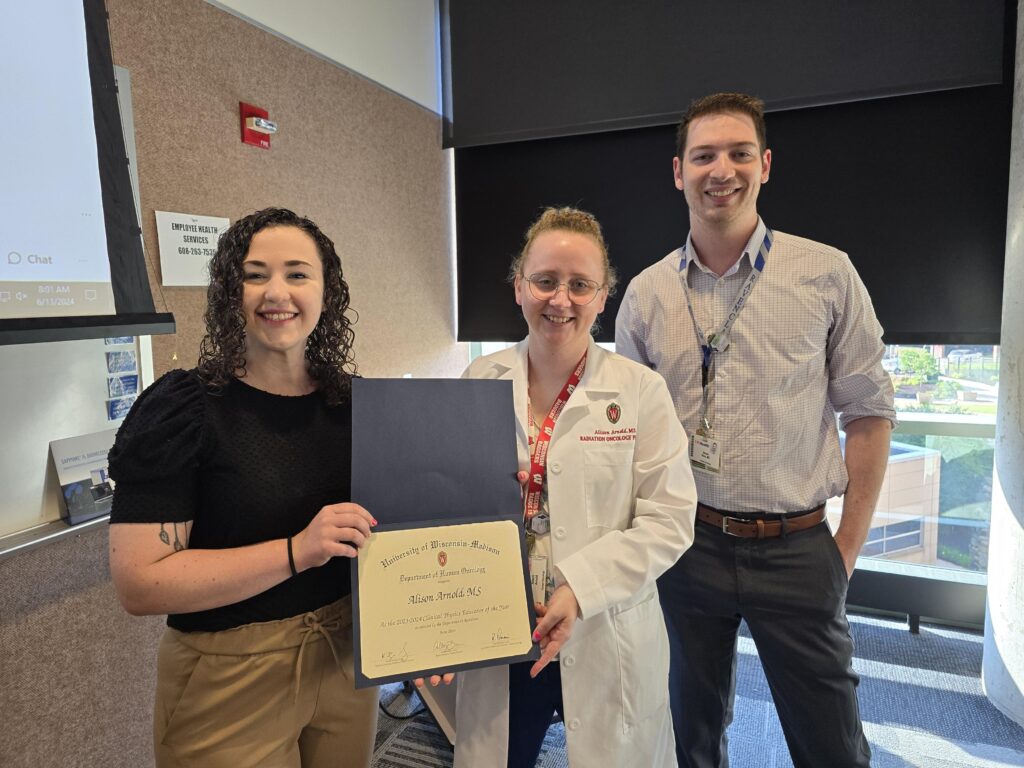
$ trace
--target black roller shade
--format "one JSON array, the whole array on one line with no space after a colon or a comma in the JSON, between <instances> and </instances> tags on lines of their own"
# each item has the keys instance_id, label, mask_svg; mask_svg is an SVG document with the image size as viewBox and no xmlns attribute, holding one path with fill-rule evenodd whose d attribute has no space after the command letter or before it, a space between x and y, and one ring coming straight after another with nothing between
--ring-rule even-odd
<instances>
[{"instance_id":1,"label":"black roller shade","mask_svg":"<svg viewBox=\"0 0 1024 768\"><path fill-rule=\"evenodd\" d=\"M446 145L458 147L664 124L675 120L693 98L714 91L737 90L760 95L771 110L780 110L999 83L1002 77L1004 0L788 0L784 2L668 0L519 0L512 2L441 0Z\"/></svg>"},{"instance_id":2,"label":"black roller shade","mask_svg":"<svg viewBox=\"0 0 1024 768\"><path fill-rule=\"evenodd\" d=\"M888 343L998 343L1005 243L1012 89L1007 84L769 113L767 142L774 152L771 180L762 190L758 208L769 227L824 242L848 252L871 294ZM527 329L505 279L511 257L521 247L524 230L543 206L569 204L592 211L604 225L612 259L626 284L632 276L683 243L689 226L684 197L673 186L671 163L675 148L675 125L459 149L455 150L458 269L458 339L463 340L519 340ZM599 340L612 341L618 298L608 303Z\"/></svg>"}]
</instances>

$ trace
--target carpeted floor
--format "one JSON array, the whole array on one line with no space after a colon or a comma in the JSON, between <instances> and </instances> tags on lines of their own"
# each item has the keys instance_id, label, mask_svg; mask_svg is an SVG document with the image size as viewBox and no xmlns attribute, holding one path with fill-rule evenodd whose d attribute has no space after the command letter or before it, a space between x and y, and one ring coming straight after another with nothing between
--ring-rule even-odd
<instances>
[{"instance_id":1,"label":"carpeted floor","mask_svg":"<svg viewBox=\"0 0 1024 768\"><path fill-rule=\"evenodd\" d=\"M1005 768L1024 765L1024 730L997 711L983 695L980 681L982 641L981 634L922 624L920 635L910 634L902 622L871 617L850 616L857 655L854 666L861 676L859 693L862 716L873 754L872 765L876 768ZM749 634L740 638L735 720L730 730L730 761L733 768L785 768L792 766L764 676ZM452 765L452 750L428 713L423 712L409 720L395 720L381 714L374 761L375 768L446 768ZM555 723L548 732L537 768L568 768L562 725ZM408 699L398 685L385 691L383 698L396 713L404 714L420 704L414 695Z\"/></svg>"}]
</instances>

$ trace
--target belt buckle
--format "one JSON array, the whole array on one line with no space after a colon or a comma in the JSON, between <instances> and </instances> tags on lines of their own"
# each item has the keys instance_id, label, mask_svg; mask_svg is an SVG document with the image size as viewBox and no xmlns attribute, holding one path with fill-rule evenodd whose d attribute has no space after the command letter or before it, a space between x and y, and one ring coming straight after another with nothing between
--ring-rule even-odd
<instances>
[{"instance_id":1,"label":"belt buckle","mask_svg":"<svg viewBox=\"0 0 1024 768\"><path fill-rule=\"evenodd\" d=\"M721 529L724 534L729 535L735 537L740 537L740 534L731 532L728 528L728 521L733 520L738 522L742 522L740 519L722 515Z\"/></svg>"}]
</instances>

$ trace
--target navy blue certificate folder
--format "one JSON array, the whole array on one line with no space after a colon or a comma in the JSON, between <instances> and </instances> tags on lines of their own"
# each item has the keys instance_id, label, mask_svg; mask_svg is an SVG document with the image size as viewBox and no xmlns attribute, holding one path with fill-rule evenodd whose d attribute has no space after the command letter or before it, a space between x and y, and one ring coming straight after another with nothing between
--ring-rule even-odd
<instances>
[{"instance_id":1,"label":"navy blue certificate folder","mask_svg":"<svg viewBox=\"0 0 1024 768\"><path fill-rule=\"evenodd\" d=\"M511 381L467 379L355 379L352 384L353 396L352 500L364 506L381 523L406 523L442 519L452 522L488 519L522 519L522 501L516 475L518 465L512 387Z\"/></svg>"},{"instance_id":2,"label":"navy blue certificate folder","mask_svg":"<svg viewBox=\"0 0 1024 768\"><path fill-rule=\"evenodd\" d=\"M512 385L510 381L467 379L377 379L355 378L352 383L352 501L365 507L379 522L374 531L383 531L510 519L518 525L523 578L523 598L527 604L531 629L535 624L523 534L523 503L517 476L518 464ZM529 654L451 666L440 666L410 674L369 678L362 672L362 657L375 649L362 647L360 627L360 594L357 561L352 559L352 576L356 687L363 687L411 677L538 658L540 652L535 644Z\"/></svg>"}]
</instances>

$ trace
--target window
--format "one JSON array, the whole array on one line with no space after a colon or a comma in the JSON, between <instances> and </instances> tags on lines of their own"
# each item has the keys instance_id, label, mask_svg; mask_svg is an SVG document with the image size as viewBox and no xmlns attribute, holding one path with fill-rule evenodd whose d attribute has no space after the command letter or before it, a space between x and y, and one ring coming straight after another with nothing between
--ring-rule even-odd
<instances>
[{"instance_id":1,"label":"window","mask_svg":"<svg viewBox=\"0 0 1024 768\"><path fill-rule=\"evenodd\" d=\"M962 345L890 346L882 364L893 380L899 424L893 436L888 465L872 527L860 556L985 573L987 566L989 522L991 512L995 416L998 393L999 346ZM837 525L841 501L833 498L828 505L832 526Z\"/></svg>"},{"instance_id":2,"label":"window","mask_svg":"<svg viewBox=\"0 0 1024 768\"><path fill-rule=\"evenodd\" d=\"M989 525L991 509L996 405L998 397L999 347L978 345L938 345L920 346L890 345L881 363L892 379L899 425L893 435L887 470L869 534L860 556L984 574L987 568ZM841 515L842 497L829 500L827 507L830 524L835 531ZM513 345L504 342L474 345L473 357Z\"/></svg>"}]
</instances>

